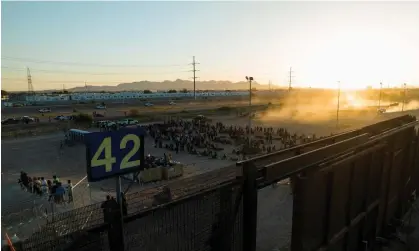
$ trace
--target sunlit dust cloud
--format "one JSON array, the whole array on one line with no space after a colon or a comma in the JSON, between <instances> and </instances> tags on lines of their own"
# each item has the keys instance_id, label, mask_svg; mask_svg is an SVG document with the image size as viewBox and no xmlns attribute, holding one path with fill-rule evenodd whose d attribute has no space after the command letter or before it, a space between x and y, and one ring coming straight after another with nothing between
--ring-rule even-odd
<instances>
[{"instance_id":1,"label":"sunlit dust cloud","mask_svg":"<svg viewBox=\"0 0 419 251\"><path fill-rule=\"evenodd\" d=\"M304 123L317 123L335 120L337 116L338 104L338 92L319 92L315 93L311 92L295 92L280 100L281 105L277 108L273 108L264 113L257 116L258 119L263 121L274 120L291 120ZM361 99L355 92L348 92L342 91L339 96L339 117L343 119L348 118L357 118L362 119L367 114L375 116L377 113L377 101Z\"/></svg>"},{"instance_id":2,"label":"sunlit dust cloud","mask_svg":"<svg viewBox=\"0 0 419 251\"><path fill-rule=\"evenodd\" d=\"M414 110L419 109L419 101L415 100L413 100L409 102L403 105L404 104L400 103L396 106L393 106L386 108L386 113L399 112L403 110L406 111L410 110Z\"/></svg>"}]
</instances>

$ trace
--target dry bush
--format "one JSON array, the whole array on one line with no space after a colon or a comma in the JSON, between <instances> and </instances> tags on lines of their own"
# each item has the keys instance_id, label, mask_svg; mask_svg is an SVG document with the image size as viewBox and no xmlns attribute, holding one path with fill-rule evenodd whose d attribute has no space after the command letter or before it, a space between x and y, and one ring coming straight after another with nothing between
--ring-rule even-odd
<instances>
[{"instance_id":1,"label":"dry bush","mask_svg":"<svg viewBox=\"0 0 419 251\"><path fill-rule=\"evenodd\" d=\"M139 111L136 109L133 109L129 110L129 114L128 112L129 116L138 116L139 115Z\"/></svg>"}]
</instances>

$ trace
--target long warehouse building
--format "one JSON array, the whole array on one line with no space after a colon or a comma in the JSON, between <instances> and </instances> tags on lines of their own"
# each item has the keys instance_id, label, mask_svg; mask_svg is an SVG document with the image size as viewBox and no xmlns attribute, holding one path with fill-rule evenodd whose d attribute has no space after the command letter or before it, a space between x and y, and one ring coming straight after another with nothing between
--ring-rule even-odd
<instances>
[{"instance_id":1,"label":"long warehouse building","mask_svg":"<svg viewBox=\"0 0 419 251\"><path fill-rule=\"evenodd\" d=\"M136 92L120 92L118 93L75 93L67 94L45 95L40 95L38 94L25 97L25 101L30 102L36 102L59 101L79 101L102 100L118 100L129 99L148 99L171 98L181 98L190 97L192 98L194 94L190 92L186 93L178 92L179 93L174 93L156 92L152 93ZM198 97L211 97L244 96L248 96L250 92L246 91L210 91L208 92L197 92L196 95Z\"/></svg>"}]
</instances>

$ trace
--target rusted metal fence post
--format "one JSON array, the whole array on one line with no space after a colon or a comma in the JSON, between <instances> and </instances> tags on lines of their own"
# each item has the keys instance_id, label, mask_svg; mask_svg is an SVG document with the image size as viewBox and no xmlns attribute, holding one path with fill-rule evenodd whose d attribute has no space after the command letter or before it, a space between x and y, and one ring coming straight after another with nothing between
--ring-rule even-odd
<instances>
[{"instance_id":1,"label":"rusted metal fence post","mask_svg":"<svg viewBox=\"0 0 419 251\"><path fill-rule=\"evenodd\" d=\"M304 206L305 192L305 183L307 179L304 173L299 175L295 176L293 180L294 184L293 193L293 206L292 225L291 246L291 250L296 251L300 251L304 250L304 227L305 218L304 220L305 210Z\"/></svg>"},{"instance_id":2,"label":"rusted metal fence post","mask_svg":"<svg viewBox=\"0 0 419 251\"><path fill-rule=\"evenodd\" d=\"M243 174L244 178L243 189L243 251L255 251L256 249L257 220L258 192L256 181L257 175L257 169L253 162L246 162L243 166Z\"/></svg>"}]
</instances>

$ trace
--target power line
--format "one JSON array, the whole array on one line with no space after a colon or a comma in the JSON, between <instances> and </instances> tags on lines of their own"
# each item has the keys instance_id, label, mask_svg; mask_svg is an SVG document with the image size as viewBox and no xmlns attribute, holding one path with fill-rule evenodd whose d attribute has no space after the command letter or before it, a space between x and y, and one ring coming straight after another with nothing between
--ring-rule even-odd
<instances>
[{"instance_id":1,"label":"power line","mask_svg":"<svg viewBox=\"0 0 419 251\"><path fill-rule=\"evenodd\" d=\"M82 80L37 80L37 83L55 83L59 84L66 83L82 83L86 81ZM96 84L113 84L130 83L134 83L137 81L118 81L114 80L116 81L89 81L89 83ZM26 82L26 79L22 78L15 78L1 77L2 83L4 79L5 80L12 82Z\"/></svg>"},{"instance_id":2,"label":"power line","mask_svg":"<svg viewBox=\"0 0 419 251\"><path fill-rule=\"evenodd\" d=\"M197 63L195 60L195 56L193 56L193 60L192 64L193 68L192 70L193 74L192 80L193 78L193 82L194 96L195 101L196 99L196 79L199 77L196 77L196 71L200 71L196 69L196 65L200 63Z\"/></svg>"},{"instance_id":3,"label":"power line","mask_svg":"<svg viewBox=\"0 0 419 251\"><path fill-rule=\"evenodd\" d=\"M129 67L138 68L145 67L143 68L151 67L149 68L156 67L173 67L186 66L183 64L178 64L158 65L122 65L102 64L97 64L83 63L77 62L59 61L39 60L35 59L25 58L21 58L5 56L2 56L1 59L8 61L25 62L29 62L43 64L54 64L54 65L58 64L67 65L82 66L86 66L107 67Z\"/></svg>"},{"instance_id":4,"label":"power line","mask_svg":"<svg viewBox=\"0 0 419 251\"><path fill-rule=\"evenodd\" d=\"M135 74L140 74L137 72L130 72L110 73L103 73L83 72L66 71L56 70L51 70L37 69L33 69L32 67L32 71L48 73L57 74L65 73L70 74L74 74L93 75L118 75ZM151 73L147 72L147 74L154 74L158 75L161 74L166 74L183 72L187 72L186 70L184 71L169 71L165 72ZM3 66L0 68L11 69L15 71L25 71L25 69L15 67Z\"/></svg>"}]
</instances>

